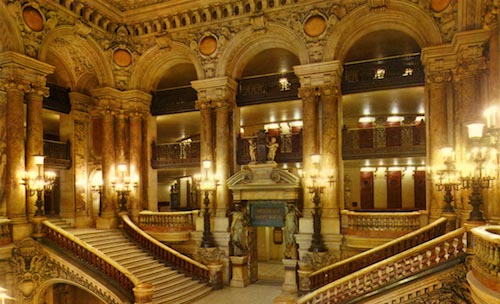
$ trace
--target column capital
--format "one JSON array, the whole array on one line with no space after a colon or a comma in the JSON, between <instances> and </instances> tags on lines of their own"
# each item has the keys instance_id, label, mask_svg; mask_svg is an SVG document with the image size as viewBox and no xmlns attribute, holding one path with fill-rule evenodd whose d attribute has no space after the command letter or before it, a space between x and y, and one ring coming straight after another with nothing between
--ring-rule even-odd
<instances>
[{"instance_id":1,"label":"column capital","mask_svg":"<svg viewBox=\"0 0 500 304\"><path fill-rule=\"evenodd\" d=\"M300 83L301 87L306 87L310 86L314 87L323 85L328 84L335 84L340 83L341 78L343 71L343 67L341 61L335 60L337 61L324 62L298 66L294 66L294 73L298 76Z\"/></svg>"},{"instance_id":2,"label":"column capital","mask_svg":"<svg viewBox=\"0 0 500 304\"><path fill-rule=\"evenodd\" d=\"M149 112L152 96L145 92L138 90L134 90L120 91L114 88L108 87L98 88L91 91L91 95L95 98L94 104L95 110L101 113L104 112L108 112L113 115L119 115L120 113L124 113L128 114L130 112L136 113L137 112L145 114Z\"/></svg>"},{"instance_id":3,"label":"column capital","mask_svg":"<svg viewBox=\"0 0 500 304\"><path fill-rule=\"evenodd\" d=\"M202 110L208 108L230 108L235 106L235 99L238 85L236 81L228 77L221 77L217 78L214 78L192 81L191 84L198 94L198 99L195 105L197 109Z\"/></svg>"},{"instance_id":4,"label":"column capital","mask_svg":"<svg viewBox=\"0 0 500 304\"><path fill-rule=\"evenodd\" d=\"M93 101L92 97L78 92L70 92L69 95L70 100L71 104L71 112L81 112L88 113L91 111L89 111L92 105L93 105Z\"/></svg>"},{"instance_id":5,"label":"column capital","mask_svg":"<svg viewBox=\"0 0 500 304\"><path fill-rule=\"evenodd\" d=\"M0 90L8 90L13 89L20 90L26 93L30 93L46 97L49 95L49 90L46 86L46 76L54 72L55 67L32 58L15 52L4 52L0 54Z\"/></svg>"}]
</instances>

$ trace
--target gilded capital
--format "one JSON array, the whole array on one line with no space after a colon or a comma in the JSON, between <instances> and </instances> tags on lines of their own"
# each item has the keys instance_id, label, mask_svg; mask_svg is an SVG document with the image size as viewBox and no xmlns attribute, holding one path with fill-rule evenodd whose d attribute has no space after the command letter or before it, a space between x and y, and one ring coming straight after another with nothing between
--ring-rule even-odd
<instances>
[{"instance_id":1,"label":"gilded capital","mask_svg":"<svg viewBox=\"0 0 500 304\"><path fill-rule=\"evenodd\" d=\"M298 95L303 101L313 99L320 95L319 89L318 87L308 86L306 87L299 87L298 91Z\"/></svg>"},{"instance_id":2,"label":"gilded capital","mask_svg":"<svg viewBox=\"0 0 500 304\"><path fill-rule=\"evenodd\" d=\"M429 72L425 74L425 78L426 84L430 85L443 84L451 81L452 79L452 74L451 70L437 70L439 71Z\"/></svg>"},{"instance_id":3,"label":"gilded capital","mask_svg":"<svg viewBox=\"0 0 500 304\"><path fill-rule=\"evenodd\" d=\"M199 99L195 101L195 107L197 110L201 110L210 109L212 107L212 103L211 100L203 99Z\"/></svg>"}]
</instances>

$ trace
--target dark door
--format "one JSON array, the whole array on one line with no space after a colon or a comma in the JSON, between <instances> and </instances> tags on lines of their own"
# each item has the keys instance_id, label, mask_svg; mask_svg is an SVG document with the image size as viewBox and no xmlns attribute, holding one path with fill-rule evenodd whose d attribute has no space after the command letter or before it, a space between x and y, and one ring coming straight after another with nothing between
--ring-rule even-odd
<instances>
[{"instance_id":1,"label":"dark door","mask_svg":"<svg viewBox=\"0 0 500 304\"><path fill-rule=\"evenodd\" d=\"M426 190L425 175L425 171L415 171L414 174L414 188L415 194L414 192L415 202L415 208L421 210L425 210L426 208Z\"/></svg>"},{"instance_id":2,"label":"dark door","mask_svg":"<svg viewBox=\"0 0 500 304\"><path fill-rule=\"evenodd\" d=\"M361 207L363 209L373 209L374 207L374 189L373 185L374 183L373 172L360 172L360 185L361 189L360 193Z\"/></svg>"},{"instance_id":3,"label":"dark door","mask_svg":"<svg viewBox=\"0 0 500 304\"><path fill-rule=\"evenodd\" d=\"M387 171L387 209L400 209L402 206L402 192L401 181L402 175L401 171Z\"/></svg>"}]
</instances>

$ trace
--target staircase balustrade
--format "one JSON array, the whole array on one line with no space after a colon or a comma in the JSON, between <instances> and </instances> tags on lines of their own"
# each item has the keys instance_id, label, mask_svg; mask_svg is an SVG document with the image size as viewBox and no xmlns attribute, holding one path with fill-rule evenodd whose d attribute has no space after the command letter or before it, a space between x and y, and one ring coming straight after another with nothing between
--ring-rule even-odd
<instances>
[{"instance_id":1,"label":"staircase balustrade","mask_svg":"<svg viewBox=\"0 0 500 304\"><path fill-rule=\"evenodd\" d=\"M424 227L400 237L385 244L366 251L352 257L333 264L324 268L318 270L310 274L310 276L302 279L309 279L309 284L303 283L298 286L309 286L312 291L326 285L340 278L344 277L373 264L397 254L442 235L445 233L446 225L446 218L441 218ZM307 292L306 290L301 290L301 294Z\"/></svg>"},{"instance_id":2,"label":"staircase balustrade","mask_svg":"<svg viewBox=\"0 0 500 304\"><path fill-rule=\"evenodd\" d=\"M134 287L142 286L140 280L127 270L98 250L75 237L70 233L50 223L49 221L45 220L42 225L43 241L47 241L52 244L58 247L67 254L69 254L81 262L87 265L92 269L99 271L107 277L111 279L111 283L121 288L124 293L133 301L134 299Z\"/></svg>"},{"instance_id":3,"label":"staircase balustrade","mask_svg":"<svg viewBox=\"0 0 500 304\"><path fill-rule=\"evenodd\" d=\"M145 231L164 232L191 231L195 231L195 217L199 215L199 210L195 210L191 211L163 212L143 211L139 213L139 227Z\"/></svg>"},{"instance_id":4,"label":"staircase balustrade","mask_svg":"<svg viewBox=\"0 0 500 304\"><path fill-rule=\"evenodd\" d=\"M169 143L157 144L153 142L152 147L152 167L156 169L160 168L191 164L189 165L195 165L199 164L200 156L200 141L191 141L189 142L181 142Z\"/></svg>"},{"instance_id":5,"label":"staircase balustrade","mask_svg":"<svg viewBox=\"0 0 500 304\"><path fill-rule=\"evenodd\" d=\"M409 277L438 265L443 264L456 258L465 258L467 245L466 242L467 237L465 228L461 228L414 247L410 245L410 249L363 268L350 274L343 275L339 277L336 273L328 272L339 278L331 283L318 289L298 300L297 303L302 304L338 303L354 299L358 297L366 294L386 285Z\"/></svg>"},{"instance_id":6,"label":"staircase balustrade","mask_svg":"<svg viewBox=\"0 0 500 304\"><path fill-rule=\"evenodd\" d=\"M471 229L474 236L474 253L475 253L471 268L475 278L485 286L490 289L500 294L500 226L482 226Z\"/></svg>"},{"instance_id":7,"label":"staircase balustrade","mask_svg":"<svg viewBox=\"0 0 500 304\"><path fill-rule=\"evenodd\" d=\"M128 236L137 243L145 250L161 261L181 271L186 275L203 282L210 282L213 287L223 282L215 282L211 281L211 275L208 267L180 253L158 241L143 231L133 223L127 215L123 215L122 218L124 224L122 228L127 236Z\"/></svg>"},{"instance_id":8,"label":"staircase balustrade","mask_svg":"<svg viewBox=\"0 0 500 304\"><path fill-rule=\"evenodd\" d=\"M12 243L12 239L10 227L10 222L12 222L8 219L0 219L0 246L8 245L8 244Z\"/></svg>"}]
</instances>

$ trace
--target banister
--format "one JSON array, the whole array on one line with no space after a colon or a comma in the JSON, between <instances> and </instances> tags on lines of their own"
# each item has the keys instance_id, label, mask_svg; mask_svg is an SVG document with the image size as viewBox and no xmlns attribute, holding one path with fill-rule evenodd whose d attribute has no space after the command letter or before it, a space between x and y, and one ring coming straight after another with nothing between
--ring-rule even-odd
<instances>
[{"instance_id":1,"label":"banister","mask_svg":"<svg viewBox=\"0 0 500 304\"><path fill-rule=\"evenodd\" d=\"M184 262L188 265L192 265L202 270L200 273L196 273L195 275L201 275L201 279L205 280L209 279L208 275L209 269L207 266L200 263L176 251L160 242L143 231L133 223L127 215L122 215L122 218L126 226L124 226L125 231L129 236L134 237L128 233L126 228L127 226L143 238L147 240L148 242L154 244L158 248L174 256ZM190 269L186 268L184 263L178 263L178 265L173 265L183 268L186 272L190 273L194 272ZM152 252L152 254L158 255L157 251ZM161 259L164 257L157 256ZM171 260L167 262L172 262Z\"/></svg>"},{"instance_id":2,"label":"banister","mask_svg":"<svg viewBox=\"0 0 500 304\"><path fill-rule=\"evenodd\" d=\"M456 255L462 254L465 255L466 245L466 229L463 227L428 241L424 243L414 247L378 262L363 268L353 273L338 279L324 286L319 288L312 292L297 300L297 304L314 303L334 303L338 302L330 299L331 298L325 299L320 295L327 293L330 297L334 297L334 292L333 291L335 287L355 281L363 282L363 280L358 278L379 270L385 266L403 260L404 258L411 257L417 254L439 246L445 247L445 242L459 238L459 243L461 239L462 244L457 244L458 252L449 250L443 251L443 257L447 254L456 253ZM427 268L443 262L440 255L439 261L435 262L429 261ZM345 293L340 296L345 298L346 294ZM319 296L321 299L314 299ZM362 292L367 292L364 288ZM431 255L428 259L432 258L432 252ZM443 249L439 249L440 253Z\"/></svg>"},{"instance_id":3,"label":"banister","mask_svg":"<svg viewBox=\"0 0 500 304\"><path fill-rule=\"evenodd\" d=\"M47 220L43 221L42 231L44 232L44 239L47 239L62 247L66 250L72 250L67 246L63 246L67 243L61 239L58 235L63 237L76 245L77 247L82 248L87 252L88 252L99 259L83 259L84 262L96 267L97 269L113 279L126 291L134 298L133 288L142 284L140 280L124 267L117 263L99 250L81 240L63 229L58 227ZM98 267L103 264L100 262L103 262L109 265L124 277L126 278L125 282L122 278L112 276L110 272ZM81 252L72 252L77 257L81 259L82 257Z\"/></svg>"},{"instance_id":4,"label":"banister","mask_svg":"<svg viewBox=\"0 0 500 304\"><path fill-rule=\"evenodd\" d=\"M397 238L377 247L368 250L354 256L330 265L315 271L309 275L309 279L311 282L311 289L314 290L339 278L348 274L349 273L335 272L334 270L350 263L355 264L353 272L388 257L389 253L385 253L385 256L378 253L382 253L387 249L399 247L397 250L390 252L391 254L398 253L407 249L411 244L407 244L401 248L401 244L405 242L412 241L424 242L437 236L430 236L428 239L422 236L427 232L436 230L440 235L444 233L446 225L446 218L442 217L426 226ZM319 285L324 282L326 284ZM371 260L370 257L374 257Z\"/></svg>"}]
</instances>

